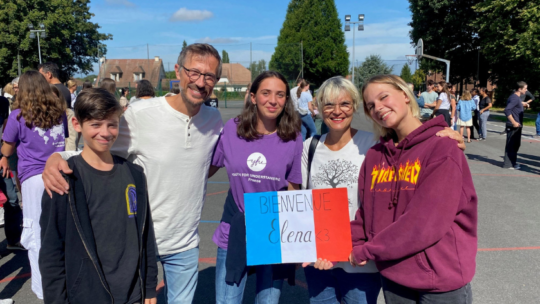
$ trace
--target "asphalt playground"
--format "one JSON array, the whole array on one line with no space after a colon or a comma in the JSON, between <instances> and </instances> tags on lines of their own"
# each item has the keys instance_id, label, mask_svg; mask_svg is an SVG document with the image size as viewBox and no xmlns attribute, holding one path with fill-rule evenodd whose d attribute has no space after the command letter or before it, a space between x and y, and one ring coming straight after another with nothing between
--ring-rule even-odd
<instances>
[{"instance_id":1,"label":"asphalt playground","mask_svg":"<svg viewBox=\"0 0 540 304\"><path fill-rule=\"evenodd\" d=\"M474 303L540 303L540 292L540 141L532 138L534 127L525 127L518 161L521 165L521 170L502 169L505 140L506 136L498 134L504 129L504 122L490 121L488 125L488 140L468 144L465 152L470 166L479 200L479 219L478 230L479 238L476 275L472 283ZM208 181L205 204L199 229L200 237L199 281L195 296L194 303L215 303L215 290L214 286L216 247L211 238L220 220L226 193L229 187L226 171L222 169ZM42 303L32 292L30 286L30 269L25 252L11 252L6 249L4 229L0 229L0 299L12 298L17 304L27 304ZM297 272L296 286L284 285L280 303L309 303L306 283L303 272L300 268ZM220 102L220 111L224 122L238 115L241 110L241 102L229 101L224 109L224 103ZM253 303L255 295L255 279L253 275L248 280L243 303ZM361 114L357 114L353 121L353 128L371 131L371 122ZM163 303L163 283L158 286L158 303ZM178 182L190 177L179 174ZM378 303L384 303L382 293ZM160 270L160 283L163 275ZM178 220L183 220L178 214ZM495 113L491 115L503 115Z\"/></svg>"}]
</instances>

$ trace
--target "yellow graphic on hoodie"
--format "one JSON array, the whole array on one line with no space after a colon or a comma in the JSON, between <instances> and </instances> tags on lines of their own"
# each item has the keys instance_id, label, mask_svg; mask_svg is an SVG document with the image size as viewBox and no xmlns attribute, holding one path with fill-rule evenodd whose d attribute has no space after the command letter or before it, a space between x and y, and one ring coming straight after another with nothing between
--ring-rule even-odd
<instances>
[{"instance_id":1,"label":"yellow graphic on hoodie","mask_svg":"<svg viewBox=\"0 0 540 304\"><path fill-rule=\"evenodd\" d=\"M394 182L399 181L403 181L408 182L414 185L418 184L417 183L419 174L421 170L421 162L417 159L414 163L407 160L406 165L400 164L397 174L394 166L389 167L382 165L375 165L373 169L371 174L372 178L371 187L372 191L376 185L386 183ZM400 189L403 190L413 190L411 189Z\"/></svg>"}]
</instances>

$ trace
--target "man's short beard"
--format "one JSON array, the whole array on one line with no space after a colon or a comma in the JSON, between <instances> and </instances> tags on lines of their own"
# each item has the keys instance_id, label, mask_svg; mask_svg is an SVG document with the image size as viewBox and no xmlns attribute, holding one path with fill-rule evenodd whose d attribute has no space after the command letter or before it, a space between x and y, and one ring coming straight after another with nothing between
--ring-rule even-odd
<instances>
[{"instance_id":1,"label":"man's short beard","mask_svg":"<svg viewBox=\"0 0 540 304\"><path fill-rule=\"evenodd\" d=\"M189 99L185 93L184 89L180 88L180 94L184 102L187 103L193 107L197 107L203 104L204 103L204 99L203 101L199 103L195 103Z\"/></svg>"}]
</instances>

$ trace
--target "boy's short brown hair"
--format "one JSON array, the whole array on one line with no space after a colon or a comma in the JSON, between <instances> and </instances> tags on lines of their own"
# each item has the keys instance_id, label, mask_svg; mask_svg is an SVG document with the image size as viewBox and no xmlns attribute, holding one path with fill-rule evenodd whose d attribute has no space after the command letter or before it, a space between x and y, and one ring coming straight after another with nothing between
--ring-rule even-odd
<instances>
[{"instance_id":1,"label":"boy's short brown hair","mask_svg":"<svg viewBox=\"0 0 540 304\"><path fill-rule=\"evenodd\" d=\"M122 107L113 95L107 90L100 88L87 88L89 89L82 90L76 99L74 110L75 116L81 125L84 121L93 120L104 120L113 115L121 115L123 110Z\"/></svg>"}]
</instances>

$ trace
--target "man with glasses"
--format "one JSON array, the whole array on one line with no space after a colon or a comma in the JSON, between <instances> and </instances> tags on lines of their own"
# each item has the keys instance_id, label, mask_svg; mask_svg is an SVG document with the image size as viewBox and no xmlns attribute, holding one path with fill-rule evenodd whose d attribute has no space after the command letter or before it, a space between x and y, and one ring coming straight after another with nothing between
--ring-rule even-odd
<instances>
[{"instance_id":1,"label":"man with glasses","mask_svg":"<svg viewBox=\"0 0 540 304\"><path fill-rule=\"evenodd\" d=\"M172 96L149 99L145 102L135 103L126 110L120 123L119 134L111 152L134 162L144 168L147 177L149 200L153 218L158 251L158 258L163 265L167 303L192 303L198 279L199 238L198 228L206 191L206 183L213 150L223 125L218 109L202 106L203 102L210 97L221 74L221 58L216 49L209 44L191 44L181 51L175 68L177 79L180 79L180 93ZM58 171L72 173L65 162L56 153L48 160L43 176L47 191L62 193L67 192L67 185ZM146 298L155 297L155 290L146 290ZM67 158L76 153L63 151L61 155Z\"/></svg>"}]
</instances>

